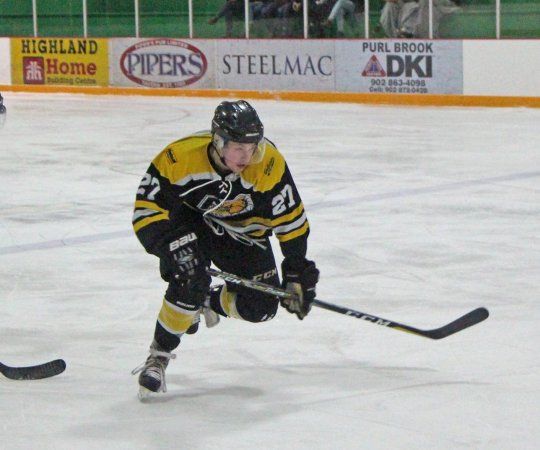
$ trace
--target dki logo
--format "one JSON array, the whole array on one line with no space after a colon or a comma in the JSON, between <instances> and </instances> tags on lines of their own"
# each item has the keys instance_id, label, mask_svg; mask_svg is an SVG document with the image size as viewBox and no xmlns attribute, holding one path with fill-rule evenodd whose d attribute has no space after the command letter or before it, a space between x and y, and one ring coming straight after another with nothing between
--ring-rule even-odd
<instances>
[{"instance_id":1,"label":"dki logo","mask_svg":"<svg viewBox=\"0 0 540 450\"><path fill-rule=\"evenodd\" d=\"M419 78L431 78L433 75L433 65L432 56L428 55L421 55L417 56L407 55L403 56L397 55L387 55L386 59L387 73L387 77L398 77L403 75L407 77L417 76Z\"/></svg>"}]
</instances>

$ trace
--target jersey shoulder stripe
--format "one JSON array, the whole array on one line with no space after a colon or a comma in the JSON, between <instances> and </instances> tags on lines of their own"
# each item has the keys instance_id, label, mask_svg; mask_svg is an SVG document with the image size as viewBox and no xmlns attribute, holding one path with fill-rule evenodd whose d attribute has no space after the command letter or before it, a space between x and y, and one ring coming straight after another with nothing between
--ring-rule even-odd
<instances>
[{"instance_id":1,"label":"jersey shoulder stripe","mask_svg":"<svg viewBox=\"0 0 540 450\"><path fill-rule=\"evenodd\" d=\"M262 192L270 191L282 180L286 167L285 159L271 141L265 140L265 152L262 161L258 163L250 165L243 171L241 177L246 183L252 186L255 191Z\"/></svg>"},{"instance_id":2,"label":"jersey shoulder stripe","mask_svg":"<svg viewBox=\"0 0 540 450\"><path fill-rule=\"evenodd\" d=\"M172 184L184 185L195 178L207 179L216 177L215 171L211 165L207 155L207 148L211 141L211 132L200 132L181 139L170 144L156 156L152 162L162 177L166 178Z\"/></svg>"}]
</instances>

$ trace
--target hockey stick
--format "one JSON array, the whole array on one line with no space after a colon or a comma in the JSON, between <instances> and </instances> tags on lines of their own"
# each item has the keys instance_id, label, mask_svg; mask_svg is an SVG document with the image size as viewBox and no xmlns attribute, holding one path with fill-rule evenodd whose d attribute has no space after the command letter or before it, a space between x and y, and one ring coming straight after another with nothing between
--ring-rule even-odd
<instances>
[{"instance_id":1,"label":"hockey stick","mask_svg":"<svg viewBox=\"0 0 540 450\"><path fill-rule=\"evenodd\" d=\"M61 373L66 369L66 362L62 359L58 359L38 365L21 367L11 367L0 363L0 372L6 377L13 380L34 380L52 377Z\"/></svg>"},{"instance_id":2,"label":"hockey stick","mask_svg":"<svg viewBox=\"0 0 540 450\"><path fill-rule=\"evenodd\" d=\"M488 309L482 307L475 309L455 320L439 328L427 330L424 330L373 315L315 299L313 305L321 308L367 321L379 325L420 336L432 339L441 339L463 330L476 324L486 319L489 315ZM235 275L208 268L207 273L212 276L223 279L227 282L280 297L285 298L290 298L295 295L286 290L257 281L242 278Z\"/></svg>"}]
</instances>

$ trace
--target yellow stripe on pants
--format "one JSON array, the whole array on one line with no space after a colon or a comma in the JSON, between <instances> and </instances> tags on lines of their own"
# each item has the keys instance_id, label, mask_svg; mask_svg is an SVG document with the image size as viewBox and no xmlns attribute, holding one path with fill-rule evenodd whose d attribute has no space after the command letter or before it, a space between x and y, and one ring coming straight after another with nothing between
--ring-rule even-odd
<instances>
[{"instance_id":1,"label":"yellow stripe on pants","mask_svg":"<svg viewBox=\"0 0 540 450\"><path fill-rule=\"evenodd\" d=\"M243 319L239 313L236 307L236 301L237 293L232 293L227 291L227 287L228 286L224 285L221 292L220 297L220 303L223 310L227 315L229 317L239 319Z\"/></svg>"},{"instance_id":2,"label":"yellow stripe on pants","mask_svg":"<svg viewBox=\"0 0 540 450\"><path fill-rule=\"evenodd\" d=\"M198 311L190 311L174 305L163 299L163 303L158 318L158 322L168 331L174 334L182 334L190 327L197 312Z\"/></svg>"}]
</instances>

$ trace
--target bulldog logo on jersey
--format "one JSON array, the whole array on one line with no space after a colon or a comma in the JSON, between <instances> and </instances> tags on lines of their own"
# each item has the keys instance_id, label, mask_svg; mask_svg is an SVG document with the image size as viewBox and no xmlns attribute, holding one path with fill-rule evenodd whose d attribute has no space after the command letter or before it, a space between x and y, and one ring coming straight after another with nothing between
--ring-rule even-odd
<instances>
[{"instance_id":1,"label":"bulldog logo on jersey","mask_svg":"<svg viewBox=\"0 0 540 450\"><path fill-rule=\"evenodd\" d=\"M213 215L219 217L228 217L241 214L250 211L254 209L253 201L249 194L238 194L234 199L228 200L210 213Z\"/></svg>"}]
</instances>

